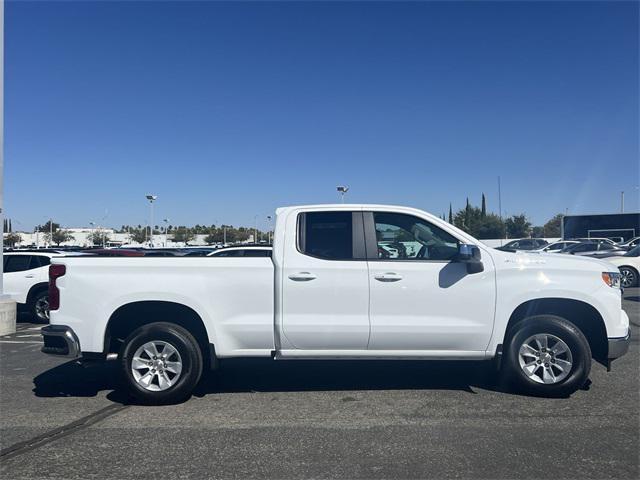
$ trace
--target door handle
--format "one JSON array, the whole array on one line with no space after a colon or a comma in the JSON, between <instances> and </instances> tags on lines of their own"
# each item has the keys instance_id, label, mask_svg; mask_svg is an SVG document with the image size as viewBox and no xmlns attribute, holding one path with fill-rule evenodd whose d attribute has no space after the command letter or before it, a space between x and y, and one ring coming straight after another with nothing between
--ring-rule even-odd
<instances>
[{"instance_id":1,"label":"door handle","mask_svg":"<svg viewBox=\"0 0 640 480\"><path fill-rule=\"evenodd\" d=\"M387 273L375 275L374 278L379 281L384 282L394 282L402 280L402 276L396 273L392 272L387 272Z\"/></svg>"},{"instance_id":2,"label":"door handle","mask_svg":"<svg viewBox=\"0 0 640 480\"><path fill-rule=\"evenodd\" d=\"M25 275L25 278L33 278L36 276L32 275Z\"/></svg>"},{"instance_id":3,"label":"door handle","mask_svg":"<svg viewBox=\"0 0 640 480\"><path fill-rule=\"evenodd\" d=\"M313 280L317 278L316 275L313 274L309 272L297 272L299 273L292 274L287 277L290 279L296 281L309 281Z\"/></svg>"}]
</instances>

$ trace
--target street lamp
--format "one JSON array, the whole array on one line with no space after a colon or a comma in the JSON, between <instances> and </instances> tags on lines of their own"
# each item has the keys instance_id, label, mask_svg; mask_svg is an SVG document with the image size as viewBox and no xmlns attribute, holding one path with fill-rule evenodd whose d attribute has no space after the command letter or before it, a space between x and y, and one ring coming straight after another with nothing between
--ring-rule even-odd
<instances>
[{"instance_id":1,"label":"street lamp","mask_svg":"<svg viewBox=\"0 0 640 480\"><path fill-rule=\"evenodd\" d=\"M167 229L169 220L170 219L166 218L162 220L165 224L164 232L165 234L164 246L166 247L168 240L168 236Z\"/></svg>"},{"instance_id":2,"label":"street lamp","mask_svg":"<svg viewBox=\"0 0 640 480\"><path fill-rule=\"evenodd\" d=\"M271 223L272 217L270 214L268 217L267 215L268 227L267 225L268 231L268 244L271 244Z\"/></svg>"},{"instance_id":3,"label":"street lamp","mask_svg":"<svg viewBox=\"0 0 640 480\"><path fill-rule=\"evenodd\" d=\"M153 203L158 197L157 195L147 194L145 199L149 200L150 204L150 237L149 235L150 242L150 246L153 246Z\"/></svg>"},{"instance_id":4,"label":"street lamp","mask_svg":"<svg viewBox=\"0 0 640 480\"><path fill-rule=\"evenodd\" d=\"M347 192L348 192L349 188L348 186L340 185L336 187L337 191L341 194L341 200L343 204L344 202L344 197Z\"/></svg>"}]
</instances>

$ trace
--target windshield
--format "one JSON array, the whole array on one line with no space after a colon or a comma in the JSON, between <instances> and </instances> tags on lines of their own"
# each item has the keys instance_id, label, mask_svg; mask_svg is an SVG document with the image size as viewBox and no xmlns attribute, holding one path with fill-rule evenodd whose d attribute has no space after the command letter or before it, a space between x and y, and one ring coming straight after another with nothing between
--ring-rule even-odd
<instances>
[{"instance_id":1,"label":"windshield","mask_svg":"<svg viewBox=\"0 0 640 480\"><path fill-rule=\"evenodd\" d=\"M636 257L640 256L640 244L632 249L623 256L627 257Z\"/></svg>"}]
</instances>

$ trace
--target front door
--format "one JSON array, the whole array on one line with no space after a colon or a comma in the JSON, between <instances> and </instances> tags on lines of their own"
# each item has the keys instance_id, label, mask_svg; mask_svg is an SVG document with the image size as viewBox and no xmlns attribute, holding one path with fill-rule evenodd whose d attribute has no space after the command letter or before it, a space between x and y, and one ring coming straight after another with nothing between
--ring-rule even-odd
<instances>
[{"instance_id":1,"label":"front door","mask_svg":"<svg viewBox=\"0 0 640 480\"><path fill-rule=\"evenodd\" d=\"M371 336L368 349L373 350L389 350L443 352L444 357L459 352L480 352L486 349L492 332L495 306L495 274L492 259L484 258L484 272L467 274L466 264L455 261L459 240L452 234L427 220L411 215L388 212L364 212L367 236L377 243L377 252L369 258Z\"/></svg>"},{"instance_id":2,"label":"front door","mask_svg":"<svg viewBox=\"0 0 640 480\"><path fill-rule=\"evenodd\" d=\"M366 350L369 336L369 296L368 269L364 251L364 237L361 212L339 210L301 213L286 226L296 230L297 248L287 248L283 266L282 291L282 332L290 344L289 348L308 350Z\"/></svg>"}]
</instances>

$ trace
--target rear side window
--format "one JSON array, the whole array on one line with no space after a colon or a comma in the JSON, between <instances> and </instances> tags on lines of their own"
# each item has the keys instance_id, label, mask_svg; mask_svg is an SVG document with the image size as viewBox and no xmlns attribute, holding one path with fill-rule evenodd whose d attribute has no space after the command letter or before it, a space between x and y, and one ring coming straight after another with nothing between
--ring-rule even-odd
<instances>
[{"instance_id":1,"label":"rear side window","mask_svg":"<svg viewBox=\"0 0 640 480\"><path fill-rule=\"evenodd\" d=\"M30 269L42 267L44 266L48 266L50 263L50 258L46 256L33 256L31 260L30 267Z\"/></svg>"},{"instance_id":2,"label":"rear side window","mask_svg":"<svg viewBox=\"0 0 640 480\"><path fill-rule=\"evenodd\" d=\"M301 214L299 218L299 247L301 252L311 256L329 260L354 260L353 223L353 212L338 212L312 212Z\"/></svg>"},{"instance_id":3,"label":"rear side window","mask_svg":"<svg viewBox=\"0 0 640 480\"><path fill-rule=\"evenodd\" d=\"M7 273L18 272L28 270L35 267L30 267L31 260L31 256L27 255L14 255L5 257L4 268L4 272Z\"/></svg>"}]
</instances>

